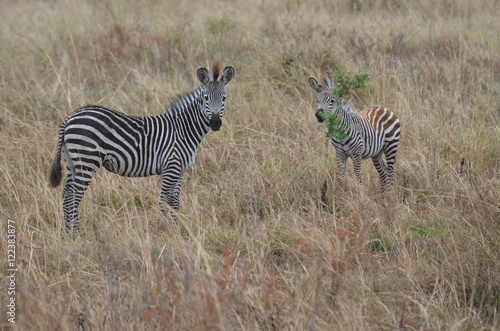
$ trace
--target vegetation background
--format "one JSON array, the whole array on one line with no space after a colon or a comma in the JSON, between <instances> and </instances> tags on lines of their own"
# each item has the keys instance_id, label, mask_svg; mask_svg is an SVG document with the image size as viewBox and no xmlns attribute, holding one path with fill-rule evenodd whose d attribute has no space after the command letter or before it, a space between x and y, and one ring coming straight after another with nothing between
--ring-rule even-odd
<instances>
[{"instance_id":1,"label":"vegetation background","mask_svg":"<svg viewBox=\"0 0 500 331\"><path fill-rule=\"evenodd\" d=\"M26 330L394 330L491 330L499 328L500 257L500 5L498 0L415 1L399 0L304 1L300 0L262 1L145 1L1 1L0 5L0 227L0 247L4 253L8 218L17 222L17 313L15 327L6 321L7 255L2 252L0 328ZM172 227L158 209L159 177L128 179L100 171L81 204L82 237L75 241L64 236L60 188L50 190L46 178L55 150L59 124L68 113L85 104L99 104L134 115L159 114L172 96L197 86L196 68L210 65L215 58L236 68L236 76L227 89L226 113L221 131L209 133L183 183L179 224ZM351 98L357 110L380 102L394 110L402 122L402 135L396 168L396 184L392 193L381 197L377 174L370 161L363 162L363 186L350 179L344 184L337 182L334 154L325 136L325 127L314 119L316 97L307 81L342 66L349 73L369 72L368 87Z\"/></svg>"}]
</instances>

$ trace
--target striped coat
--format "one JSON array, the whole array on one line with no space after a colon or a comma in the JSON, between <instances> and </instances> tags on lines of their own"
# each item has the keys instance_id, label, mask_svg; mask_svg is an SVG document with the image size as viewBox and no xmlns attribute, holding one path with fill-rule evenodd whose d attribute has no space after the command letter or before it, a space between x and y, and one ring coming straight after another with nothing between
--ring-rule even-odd
<instances>
[{"instance_id":1,"label":"striped coat","mask_svg":"<svg viewBox=\"0 0 500 331\"><path fill-rule=\"evenodd\" d=\"M318 93L316 117L322 123L325 118L325 114L331 114L339 119L339 127L346 136L338 137L331 137L331 143L335 149L340 178L344 180L346 172L346 162L349 157L353 159L354 170L357 180L361 183L361 160L371 158L380 178L383 192L393 185L394 177L394 168L400 135L400 125L399 120L393 112L383 106L376 106L358 113L353 111L348 101L343 98L339 100L331 91L336 85L327 77L323 77L322 81L323 85L319 84L313 77L309 79L310 86Z\"/></svg>"},{"instance_id":2,"label":"striped coat","mask_svg":"<svg viewBox=\"0 0 500 331\"><path fill-rule=\"evenodd\" d=\"M62 178L61 155L64 154L67 172L67 178L63 192L63 210L67 230L75 236L79 231L78 208L84 193L98 169L102 166L113 173L130 177L141 177L155 175L162 175L160 202L163 209L168 206L175 212L179 207L179 196L183 175L193 165L199 144L210 130L218 131L222 124L221 119L224 113L225 87L234 77L234 67L228 66L220 73L220 64L215 62L211 72L204 68L198 69L197 75L201 85L192 91L174 98L171 104L163 114L143 117L130 116L113 110L98 106L86 106L75 111L63 120L59 130L57 151L51 169L49 181L52 187L58 186Z\"/></svg>"}]
</instances>

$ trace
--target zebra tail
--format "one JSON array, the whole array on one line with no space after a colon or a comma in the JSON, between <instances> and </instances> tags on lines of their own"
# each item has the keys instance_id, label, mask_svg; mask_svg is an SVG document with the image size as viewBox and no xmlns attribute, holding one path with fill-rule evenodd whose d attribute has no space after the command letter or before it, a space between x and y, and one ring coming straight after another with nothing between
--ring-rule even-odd
<instances>
[{"instance_id":1,"label":"zebra tail","mask_svg":"<svg viewBox=\"0 0 500 331\"><path fill-rule=\"evenodd\" d=\"M50 170L49 181L50 186L54 188L58 186L61 182L62 177L61 156L61 150L63 142L65 125L65 122L63 122L59 131L57 151Z\"/></svg>"}]
</instances>

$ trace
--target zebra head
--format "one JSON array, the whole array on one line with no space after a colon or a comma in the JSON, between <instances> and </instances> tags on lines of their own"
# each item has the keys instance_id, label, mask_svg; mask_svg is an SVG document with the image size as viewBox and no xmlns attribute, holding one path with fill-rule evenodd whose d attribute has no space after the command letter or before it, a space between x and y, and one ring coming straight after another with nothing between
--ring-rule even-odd
<instances>
[{"instance_id":1,"label":"zebra head","mask_svg":"<svg viewBox=\"0 0 500 331\"><path fill-rule=\"evenodd\" d=\"M220 70L220 64L217 60L213 65L211 73L205 68L199 68L197 71L197 76L203 86L203 90L201 94L204 111L205 114L209 120L210 128L214 131L218 131L222 124L221 119L224 113L224 103L226 98L225 87L233 78L235 72L233 66L228 66L224 68L222 75L219 80Z\"/></svg>"},{"instance_id":2,"label":"zebra head","mask_svg":"<svg viewBox=\"0 0 500 331\"><path fill-rule=\"evenodd\" d=\"M323 85L319 84L315 78L309 78L309 83L313 90L318 93L317 102L318 108L315 115L319 122L323 122L325 119L325 111L335 112L337 108L337 98L332 92L332 90L335 86L334 82L325 75L322 79Z\"/></svg>"}]
</instances>

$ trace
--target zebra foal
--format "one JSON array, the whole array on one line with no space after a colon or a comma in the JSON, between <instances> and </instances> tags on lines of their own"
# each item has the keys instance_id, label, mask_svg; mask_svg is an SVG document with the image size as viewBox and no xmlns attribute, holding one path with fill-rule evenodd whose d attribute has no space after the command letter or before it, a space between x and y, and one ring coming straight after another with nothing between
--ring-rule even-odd
<instances>
[{"instance_id":1,"label":"zebra foal","mask_svg":"<svg viewBox=\"0 0 500 331\"><path fill-rule=\"evenodd\" d=\"M225 67L221 74L220 62L215 61L210 72L205 68L198 68L197 77L201 84L193 90L174 98L164 113L154 116L136 117L99 106L87 106L76 110L64 119L59 129L57 150L50 172L49 182L52 187L58 187L62 178L61 154L64 154L67 172L67 179L62 193L63 211L66 228L73 236L79 233L78 207L87 188L101 165L109 171L123 176L138 177L161 175L160 205L164 208L169 205L175 212L179 207L179 197L183 175L193 165L199 144L209 131L218 131L222 124L221 119L224 113L224 104L226 97L225 86L233 79L235 71L232 66Z\"/></svg>"},{"instance_id":2,"label":"zebra foal","mask_svg":"<svg viewBox=\"0 0 500 331\"><path fill-rule=\"evenodd\" d=\"M339 129L346 134L341 138L331 136L330 140L335 150L340 180L345 179L347 158L352 157L355 175L358 182L361 183L361 160L371 158L378 173L382 186L383 193L393 185L394 177L394 168L400 135L400 125L399 120L395 114L383 106L376 106L358 113L353 111L348 101L344 98L339 98L331 92L336 84L329 78L325 76L322 80L322 85L314 78L309 78L309 83L313 90L318 93L316 117L319 122L323 122L327 112L339 119ZM384 155L386 161L382 160Z\"/></svg>"}]
</instances>

